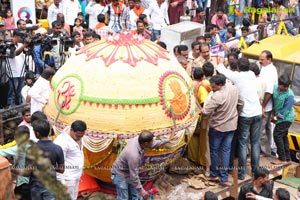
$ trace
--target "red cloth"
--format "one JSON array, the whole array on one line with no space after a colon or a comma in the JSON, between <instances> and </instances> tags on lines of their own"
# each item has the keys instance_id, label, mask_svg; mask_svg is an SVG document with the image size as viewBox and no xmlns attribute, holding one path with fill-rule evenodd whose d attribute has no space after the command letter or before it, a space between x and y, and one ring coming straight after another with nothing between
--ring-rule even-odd
<instances>
[{"instance_id":1,"label":"red cloth","mask_svg":"<svg viewBox=\"0 0 300 200\"><path fill-rule=\"evenodd\" d=\"M100 190L100 188L97 182L94 177L92 177L86 174L82 174L81 178L80 179L78 191L78 196L81 196L81 193L84 192L94 192Z\"/></svg>"},{"instance_id":2,"label":"red cloth","mask_svg":"<svg viewBox=\"0 0 300 200\"><path fill-rule=\"evenodd\" d=\"M151 40L151 36L145 31L141 34L142 33L138 34L137 31L138 30L132 30L132 32L131 30L132 34L137 34L142 36L146 39Z\"/></svg>"},{"instance_id":3,"label":"red cloth","mask_svg":"<svg viewBox=\"0 0 300 200\"><path fill-rule=\"evenodd\" d=\"M180 16L183 16L184 14L184 9L183 5L186 0L170 0L169 3L169 8L168 10L170 23L171 25L179 22L180 20ZM171 7L171 3L175 2L177 1L179 2L177 6L175 7Z\"/></svg>"},{"instance_id":4,"label":"red cloth","mask_svg":"<svg viewBox=\"0 0 300 200\"><path fill-rule=\"evenodd\" d=\"M194 22L195 22L203 24L204 23L204 19L201 19L197 16L196 16L191 20Z\"/></svg>"}]
</instances>

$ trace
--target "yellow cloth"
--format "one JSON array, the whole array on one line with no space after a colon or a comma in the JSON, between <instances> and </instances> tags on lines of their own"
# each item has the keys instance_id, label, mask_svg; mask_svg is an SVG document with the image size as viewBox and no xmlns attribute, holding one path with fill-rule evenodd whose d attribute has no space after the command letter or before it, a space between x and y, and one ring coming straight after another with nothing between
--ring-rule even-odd
<instances>
[{"instance_id":1,"label":"yellow cloth","mask_svg":"<svg viewBox=\"0 0 300 200\"><path fill-rule=\"evenodd\" d=\"M196 129L188 145L188 158L195 163L203 166L207 166L209 164L207 160L207 151L208 145L207 139L208 141L207 130L207 126L208 124L207 119L203 120L204 119L199 119Z\"/></svg>"},{"instance_id":2,"label":"yellow cloth","mask_svg":"<svg viewBox=\"0 0 300 200\"><path fill-rule=\"evenodd\" d=\"M202 119L200 116L197 126L188 146L188 158L197 164L199 164L203 166L208 166L209 162L207 156L208 141L207 143L208 137L207 133L208 131L208 119ZM208 80L203 80L200 86L199 86L196 98L197 98L200 104L204 103L211 89L210 84Z\"/></svg>"},{"instance_id":3,"label":"yellow cloth","mask_svg":"<svg viewBox=\"0 0 300 200\"><path fill-rule=\"evenodd\" d=\"M6 149L12 147L16 145L16 141L14 139L13 141L8 143L4 145L0 145L0 149Z\"/></svg>"},{"instance_id":4,"label":"yellow cloth","mask_svg":"<svg viewBox=\"0 0 300 200\"><path fill-rule=\"evenodd\" d=\"M198 99L200 104L203 104L207 98L209 93L211 90L210 84L208 80L203 80L199 87L198 91L197 96Z\"/></svg>"}]
</instances>

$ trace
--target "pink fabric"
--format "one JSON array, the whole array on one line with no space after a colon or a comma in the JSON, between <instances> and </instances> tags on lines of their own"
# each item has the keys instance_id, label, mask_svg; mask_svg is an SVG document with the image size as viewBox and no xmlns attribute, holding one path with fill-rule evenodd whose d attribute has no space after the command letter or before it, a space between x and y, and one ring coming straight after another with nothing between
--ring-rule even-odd
<instances>
[{"instance_id":1,"label":"pink fabric","mask_svg":"<svg viewBox=\"0 0 300 200\"><path fill-rule=\"evenodd\" d=\"M276 15L276 19L279 20L283 20L287 18L288 17L288 13L286 12L277 12ZM281 10L285 9L285 8L282 4L280 7ZM284 21L287 22L289 21Z\"/></svg>"},{"instance_id":2,"label":"pink fabric","mask_svg":"<svg viewBox=\"0 0 300 200\"><path fill-rule=\"evenodd\" d=\"M12 17L8 18L4 18L5 24L6 22L5 28L8 29L14 29L15 27L14 23L12 22L14 22L14 18Z\"/></svg>"},{"instance_id":3,"label":"pink fabric","mask_svg":"<svg viewBox=\"0 0 300 200\"><path fill-rule=\"evenodd\" d=\"M225 25L230 22L228 20L228 19L226 14L223 14L222 19L219 19L217 15L216 13L215 16L214 14L211 20L211 23L217 25L219 29L225 29Z\"/></svg>"},{"instance_id":4,"label":"pink fabric","mask_svg":"<svg viewBox=\"0 0 300 200\"><path fill-rule=\"evenodd\" d=\"M194 22L195 22L203 24L204 23L204 19L201 19L197 16L196 16L191 20Z\"/></svg>"},{"instance_id":5,"label":"pink fabric","mask_svg":"<svg viewBox=\"0 0 300 200\"><path fill-rule=\"evenodd\" d=\"M18 126L24 126L22 125L29 126L30 126L29 122L28 124L24 119Z\"/></svg>"}]
</instances>

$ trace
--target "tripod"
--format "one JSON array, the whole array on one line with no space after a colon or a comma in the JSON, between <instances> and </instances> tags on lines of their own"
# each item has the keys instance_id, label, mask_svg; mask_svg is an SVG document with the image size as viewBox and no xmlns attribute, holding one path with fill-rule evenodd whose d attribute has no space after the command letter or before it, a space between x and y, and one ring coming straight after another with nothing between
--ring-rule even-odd
<instances>
[{"instance_id":1,"label":"tripod","mask_svg":"<svg viewBox=\"0 0 300 200\"><path fill-rule=\"evenodd\" d=\"M70 56L69 48L63 41L61 42L60 43L59 50L60 60L60 64L59 68L63 65Z\"/></svg>"},{"instance_id":2,"label":"tripod","mask_svg":"<svg viewBox=\"0 0 300 200\"><path fill-rule=\"evenodd\" d=\"M7 75L6 58L5 56L0 55L0 109L5 108L7 105L7 101L9 86L9 79Z\"/></svg>"},{"instance_id":3,"label":"tripod","mask_svg":"<svg viewBox=\"0 0 300 200\"><path fill-rule=\"evenodd\" d=\"M19 76L13 76L15 75L11 67L9 59L8 60L7 56L2 56L0 60L1 60L1 65L4 65L6 70L6 74L9 80L9 85L7 103L9 106L12 105L20 105L22 102L21 92L22 88L24 85L24 76L25 68L25 64L24 62Z\"/></svg>"},{"instance_id":4,"label":"tripod","mask_svg":"<svg viewBox=\"0 0 300 200\"><path fill-rule=\"evenodd\" d=\"M25 54L25 57L24 64L23 64L25 68L25 71L31 71L36 72L36 71L35 67L30 68L30 66L34 66L34 59L33 48L27 48L29 49L25 49L23 53Z\"/></svg>"}]
</instances>

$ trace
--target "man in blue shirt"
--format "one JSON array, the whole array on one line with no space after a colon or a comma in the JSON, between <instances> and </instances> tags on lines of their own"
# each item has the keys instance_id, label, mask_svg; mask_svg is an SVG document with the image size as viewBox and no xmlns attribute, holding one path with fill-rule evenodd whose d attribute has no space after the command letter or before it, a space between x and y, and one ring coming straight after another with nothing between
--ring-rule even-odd
<instances>
[{"instance_id":1,"label":"man in blue shirt","mask_svg":"<svg viewBox=\"0 0 300 200\"><path fill-rule=\"evenodd\" d=\"M36 74L40 75L42 73L43 69L49 67L53 67L55 66L55 62L53 57L51 55L47 54L47 49L44 48L44 45L47 45L42 43L42 44L34 46L33 53L33 57L36 67ZM43 40L46 36L46 30L37 31L36 34L40 34L40 38L39 39ZM49 51L50 52L51 48Z\"/></svg>"}]
</instances>

